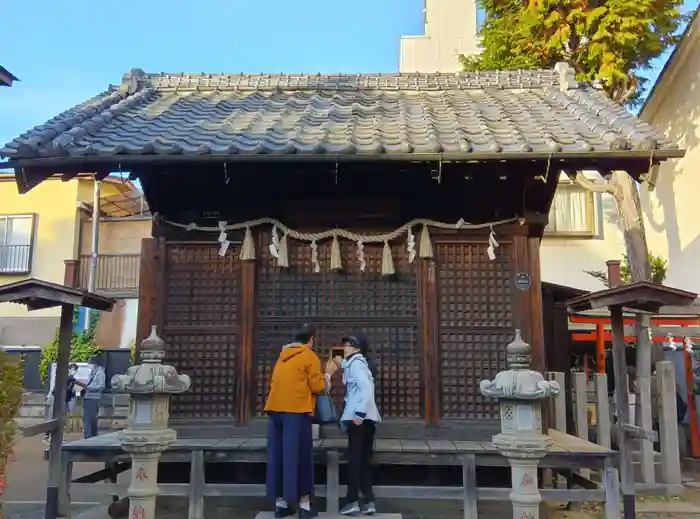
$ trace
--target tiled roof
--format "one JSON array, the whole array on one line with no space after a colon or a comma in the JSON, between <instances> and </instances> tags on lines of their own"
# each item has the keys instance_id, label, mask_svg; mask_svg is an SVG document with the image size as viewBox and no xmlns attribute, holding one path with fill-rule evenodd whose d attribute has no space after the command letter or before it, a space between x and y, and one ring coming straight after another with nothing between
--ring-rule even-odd
<instances>
[{"instance_id":1,"label":"tiled roof","mask_svg":"<svg viewBox=\"0 0 700 519\"><path fill-rule=\"evenodd\" d=\"M8 71L8 70L1 66L0 67L0 86L4 86L11 87L14 81L19 81L19 79Z\"/></svg>"},{"instance_id":2,"label":"tiled roof","mask_svg":"<svg viewBox=\"0 0 700 519\"><path fill-rule=\"evenodd\" d=\"M315 75L146 74L136 69L125 75L121 86L110 89L16 138L0 150L0 156L16 159L64 157L104 157L132 155L218 155L223 156L273 154L392 155L438 154L489 157L524 156L541 154L589 155L593 152L654 153L660 157L680 153L671 141L590 86L576 83L571 68L560 63L554 70L516 71L449 74Z\"/></svg>"}]
</instances>

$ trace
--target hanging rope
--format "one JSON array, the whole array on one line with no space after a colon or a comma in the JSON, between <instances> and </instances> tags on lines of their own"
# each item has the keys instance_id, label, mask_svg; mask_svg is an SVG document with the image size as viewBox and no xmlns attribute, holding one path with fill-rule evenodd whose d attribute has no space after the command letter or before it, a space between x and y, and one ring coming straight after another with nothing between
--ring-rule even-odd
<instances>
[{"instance_id":1,"label":"hanging rope","mask_svg":"<svg viewBox=\"0 0 700 519\"><path fill-rule=\"evenodd\" d=\"M318 252L318 242L332 238L330 268L334 271L342 270L342 256L340 250L339 238L343 238L357 243L357 259L363 272L366 267L364 247L366 243L383 244L381 273L387 276L395 274L395 270L390 242L406 234L406 250L410 264L416 258L414 227L421 226L418 258L434 258L434 253L429 231L429 227L453 230L467 230L490 229L487 254L490 260L496 259L495 250L499 245L493 227L516 222L524 223L518 217L479 224L466 223L462 218L455 225L428 219L415 219L390 232L379 234L361 234L338 228L317 232L301 232L288 227L278 220L266 217L240 223L230 224L225 221L219 221L216 226L201 226L194 223L183 224L165 219L160 219L164 223L190 231L194 230L204 232L218 232L220 246L219 255L224 256L230 245L227 234L232 231L245 230L244 238L239 257L243 261L255 260L256 256L252 228L264 225L272 225L270 249L271 254L277 261L278 266L284 268L289 267L288 248L288 237L309 243L312 251L311 260L314 272L320 272L320 264ZM279 231L283 232L281 238L277 235Z\"/></svg>"}]
</instances>

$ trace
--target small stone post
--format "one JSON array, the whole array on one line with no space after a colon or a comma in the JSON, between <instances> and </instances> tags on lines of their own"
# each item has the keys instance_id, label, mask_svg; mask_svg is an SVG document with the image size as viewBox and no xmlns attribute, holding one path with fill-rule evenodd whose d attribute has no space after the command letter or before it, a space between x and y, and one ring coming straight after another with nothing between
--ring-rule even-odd
<instances>
[{"instance_id":1,"label":"small stone post","mask_svg":"<svg viewBox=\"0 0 700 519\"><path fill-rule=\"evenodd\" d=\"M176 438L176 432L168 427L170 395L183 393L189 390L191 383L189 376L178 374L174 367L162 364L165 353L165 342L157 335L155 326L153 326L150 336L142 342L141 353L142 364L130 367L127 374L114 376L111 381L113 389L118 392L127 392L130 396L128 425L120 434L123 449L130 454L132 461L131 479L128 494L130 504L129 519L155 519L156 497L158 493L158 464L161 454Z\"/></svg>"},{"instance_id":2,"label":"small stone post","mask_svg":"<svg viewBox=\"0 0 700 519\"><path fill-rule=\"evenodd\" d=\"M507 347L507 362L508 370L499 372L492 381L484 380L480 383L481 393L485 396L498 399L500 403L501 433L493 437L493 443L500 453L507 458L511 467L512 479L512 491L509 496L513 504L513 519L538 519L542 498L538 488L538 461L543 458L552 442L550 438L542 434L541 401L557 395L561 389L556 381L546 381L541 373L530 370L531 360L531 347L521 339L521 330L515 329L515 339Z\"/></svg>"}]
</instances>

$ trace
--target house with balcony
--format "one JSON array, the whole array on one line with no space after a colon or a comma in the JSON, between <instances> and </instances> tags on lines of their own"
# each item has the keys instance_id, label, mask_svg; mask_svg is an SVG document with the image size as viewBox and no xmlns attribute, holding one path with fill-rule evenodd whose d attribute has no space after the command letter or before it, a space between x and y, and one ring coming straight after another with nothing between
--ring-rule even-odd
<instances>
[{"instance_id":1,"label":"house with balcony","mask_svg":"<svg viewBox=\"0 0 700 519\"><path fill-rule=\"evenodd\" d=\"M18 193L13 173L0 173L0 285L30 277L87 288L90 272L92 236L92 212L94 177L88 174L79 175L70 180L50 179L23 196ZM101 183L99 245L95 283L96 291L120 299L116 311L102 315L97 330L97 343L104 347L128 347L135 338L139 262L141 237L150 236L150 218L147 206L141 202L141 193L134 184L118 176L108 176ZM53 309L28 312L22 305L0 304L0 346L40 346L52 340L59 323L59 312Z\"/></svg>"}]
</instances>

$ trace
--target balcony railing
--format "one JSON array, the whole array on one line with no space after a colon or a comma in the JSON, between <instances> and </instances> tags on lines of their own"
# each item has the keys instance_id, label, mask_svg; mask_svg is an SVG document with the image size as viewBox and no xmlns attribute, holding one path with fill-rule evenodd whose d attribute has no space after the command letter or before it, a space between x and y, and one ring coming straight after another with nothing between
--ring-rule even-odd
<instances>
[{"instance_id":1,"label":"balcony railing","mask_svg":"<svg viewBox=\"0 0 700 519\"><path fill-rule=\"evenodd\" d=\"M32 245L0 245L0 274L29 274L31 271L31 267Z\"/></svg>"},{"instance_id":2,"label":"balcony railing","mask_svg":"<svg viewBox=\"0 0 700 519\"><path fill-rule=\"evenodd\" d=\"M104 254L98 255L96 276L95 283L95 292L116 292L138 290L140 259L140 254ZM91 264L91 255L81 255L80 260L79 283L81 288L88 289Z\"/></svg>"}]
</instances>

